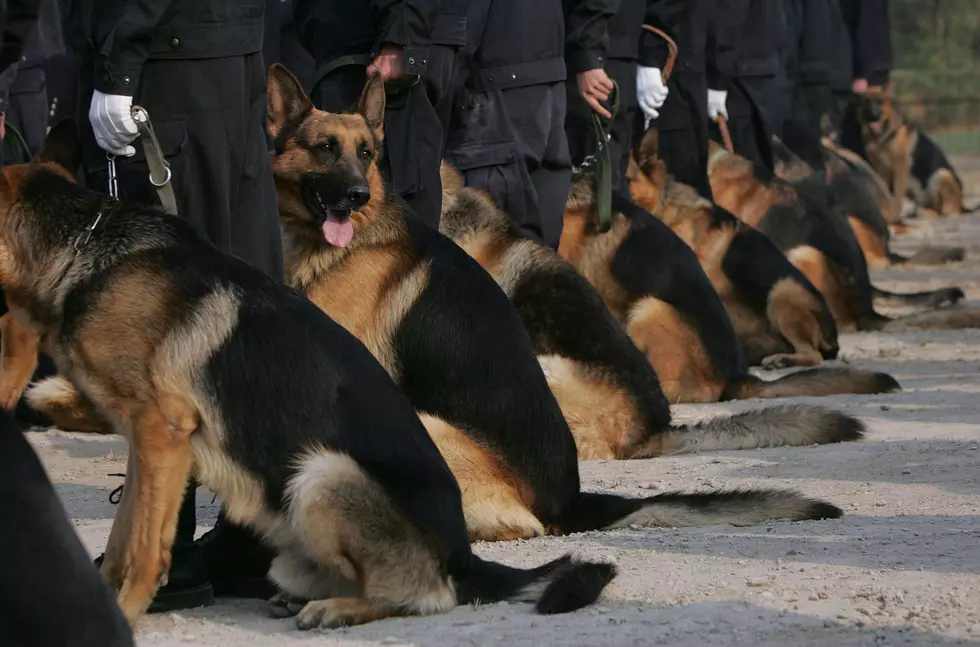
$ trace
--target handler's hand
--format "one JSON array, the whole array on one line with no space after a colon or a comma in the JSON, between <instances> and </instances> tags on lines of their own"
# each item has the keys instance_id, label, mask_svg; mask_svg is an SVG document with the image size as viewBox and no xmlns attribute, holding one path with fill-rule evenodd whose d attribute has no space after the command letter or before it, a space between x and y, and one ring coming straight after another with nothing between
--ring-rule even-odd
<instances>
[{"instance_id":1,"label":"handler's hand","mask_svg":"<svg viewBox=\"0 0 980 647\"><path fill-rule=\"evenodd\" d=\"M614 87L613 82L602 68L598 68L578 73L577 78L578 87L581 95L588 105L597 113L607 119L611 118L611 113L602 106L600 102L607 100Z\"/></svg>"},{"instance_id":2,"label":"handler's hand","mask_svg":"<svg viewBox=\"0 0 980 647\"><path fill-rule=\"evenodd\" d=\"M133 97L123 95L107 95L95 89L90 106L89 117L97 143L104 150L114 154L128 157L135 154L135 148L130 145L138 136L138 130L131 114Z\"/></svg>"},{"instance_id":3,"label":"handler's hand","mask_svg":"<svg viewBox=\"0 0 980 647\"><path fill-rule=\"evenodd\" d=\"M867 79L862 78L858 78L853 80L852 85L852 91L857 94L861 94L865 93L868 89L869 85Z\"/></svg>"},{"instance_id":4,"label":"handler's hand","mask_svg":"<svg viewBox=\"0 0 980 647\"><path fill-rule=\"evenodd\" d=\"M663 83L662 71L658 68L637 66L637 96L639 105L648 122L659 117L659 110L663 105L669 93L667 86Z\"/></svg>"},{"instance_id":5,"label":"handler's hand","mask_svg":"<svg viewBox=\"0 0 980 647\"><path fill-rule=\"evenodd\" d=\"M367 73L369 76L379 72L383 81L404 79L406 76L404 65L404 55L402 46L388 44L382 47L382 48L377 56L367 69Z\"/></svg>"}]
</instances>

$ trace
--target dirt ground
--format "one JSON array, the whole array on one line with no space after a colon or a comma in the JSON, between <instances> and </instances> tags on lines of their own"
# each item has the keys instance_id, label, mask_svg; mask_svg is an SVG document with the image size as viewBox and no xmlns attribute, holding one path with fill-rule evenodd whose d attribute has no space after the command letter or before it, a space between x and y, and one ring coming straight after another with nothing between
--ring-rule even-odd
<instances>
[{"instance_id":1,"label":"dirt ground","mask_svg":"<svg viewBox=\"0 0 980 647\"><path fill-rule=\"evenodd\" d=\"M890 372L905 389L892 395L799 399L836 407L865 419L871 429L865 441L832 446L724 452L646 461L584 463L581 469L585 488L639 495L675 489L689 490L741 486L792 487L840 505L847 513L841 520L672 530L634 529L477 546L479 554L516 565L533 565L568 552L615 561L621 572L596 606L570 615L535 617L527 604L462 607L444 616L389 620L346 630L299 632L292 620L271 620L262 601L220 602L212 608L144 617L137 634L140 646L234 646L363 645L475 646L489 645L585 647L644 645L702 646L922 646L980 645L980 330L842 335L840 364ZM125 447L118 439L51 432L30 434L88 549L96 556L105 544L114 510L107 498L125 467ZM908 291L956 284L964 288L971 305L980 305L980 216L919 223L893 247L909 253L925 242L968 246L968 261L939 268L906 268L875 272L875 282L883 288ZM689 419L763 406L761 400L675 408L677 418ZM216 509L209 494L200 492L202 530L212 523Z\"/></svg>"}]
</instances>

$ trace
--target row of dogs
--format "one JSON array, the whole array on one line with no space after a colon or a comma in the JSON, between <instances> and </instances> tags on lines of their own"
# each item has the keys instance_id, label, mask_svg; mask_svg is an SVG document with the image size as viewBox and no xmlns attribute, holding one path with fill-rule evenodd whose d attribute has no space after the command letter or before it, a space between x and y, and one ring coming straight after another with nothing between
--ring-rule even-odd
<instances>
[{"instance_id":1,"label":"row of dogs","mask_svg":"<svg viewBox=\"0 0 980 647\"><path fill-rule=\"evenodd\" d=\"M203 242L185 223L154 208L117 202L73 183L78 161L77 133L71 121L56 125L33 163L5 168L0 186L0 275L10 311L3 319L0 403L11 409L27 389L41 349L56 361L60 375L29 387L29 402L65 429L120 433L130 444L126 481L100 569L126 619L135 624L168 571L178 509L189 476L218 494L230 520L253 527L278 551L269 574L282 591L272 604L303 628L355 625L390 616L438 613L469 601L525 600L542 613L567 612L592 603L616 574L614 565L563 557L533 569L515 569L474 556L469 543L638 526L665 527L840 517L839 507L791 491L763 489L665 494L641 498L580 491L578 459L632 459L713 450L860 440L864 423L840 412L803 405L774 407L683 425L672 424L669 402L895 390L900 385L887 374L815 367L771 382L750 375L747 358L773 366L810 366L836 354L838 322L888 321L865 313L841 319L822 289L836 285L849 308L871 294L865 268L863 288L819 235L766 224L783 204L771 187L770 209L753 228L673 185L657 167L652 136L640 147L631 177L637 203L617 199L613 227L602 233L594 220L591 173L575 173L559 253L519 235L485 193L463 186L458 174L445 165L441 234L415 220L400 200L387 196L377 163L384 137L385 92L380 78L370 78L352 114L317 111L295 78L278 64L270 72L267 110L289 288ZM822 285L786 259L803 246L806 259L830 278ZM713 164L713 181L743 164L733 154Z\"/></svg>"}]
</instances>

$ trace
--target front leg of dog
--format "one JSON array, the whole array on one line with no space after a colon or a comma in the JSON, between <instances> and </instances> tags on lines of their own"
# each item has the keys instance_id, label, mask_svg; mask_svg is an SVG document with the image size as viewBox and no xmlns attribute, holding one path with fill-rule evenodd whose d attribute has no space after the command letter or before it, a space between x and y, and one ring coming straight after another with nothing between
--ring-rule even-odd
<instances>
[{"instance_id":1,"label":"front leg of dog","mask_svg":"<svg viewBox=\"0 0 980 647\"><path fill-rule=\"evenodd\" d=\"M138 489L139 471L134 448L130 446L128 453L126 476L123 486L121 497L106 546L100 571L112 588L115 593L119 592L130 566L127 561L128 543L130 536L135 495Z\"/></svg>"},{"instance_id":2,"label":"front leg of dog","mask_svg":"<svg viewBox=\"0 0 980 647\"><path fill-rule=\"evenodd\" d=\"M0 406L9 412L14 409L28 384L37 366L37 358L40 339L38 333L22 324L15 316L13 311L9 311L0 318Z\"/></svg>"},{"instance_id":3,"label":"front leg of dog","mask_svg":"<svg viewBox=\"0 0 980 647\"><path fill-rule=\"evenodd\" d=\"M135 451L139 477L133 503L132 521L126 555L127 571L117 599L126 618L133 624L146 609L160 585L165 584L171 561L171 551L176 531L178 513L190 471L192 458L190 437L196 427L196 417L190 407L173 397L164 402L148 404L138 417L133 426L133 441L131 451Z\"/></svg>"}]
</instances>

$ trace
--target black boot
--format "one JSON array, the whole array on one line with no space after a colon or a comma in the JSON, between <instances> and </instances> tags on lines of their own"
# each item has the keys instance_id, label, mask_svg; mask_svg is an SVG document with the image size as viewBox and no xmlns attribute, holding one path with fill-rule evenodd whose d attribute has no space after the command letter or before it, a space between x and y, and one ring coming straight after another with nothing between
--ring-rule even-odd
<instances>
[{"instance_id":1,"label":"black boot","mask_svg":"<svg viewBox=\"0 0 980 647\"><path fill-rule=\"evenodd\" d=\"M200 548L207 573L216 597L256 598L265 599L273 596L277 591L275 585L266 577L274 554L250 529L234 524L227 519L222 510L214 528L203 535L196 543Z\"/></svg>"}]
</instances>

